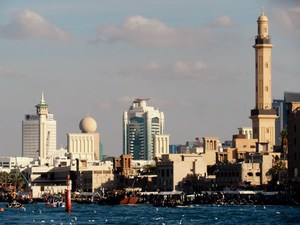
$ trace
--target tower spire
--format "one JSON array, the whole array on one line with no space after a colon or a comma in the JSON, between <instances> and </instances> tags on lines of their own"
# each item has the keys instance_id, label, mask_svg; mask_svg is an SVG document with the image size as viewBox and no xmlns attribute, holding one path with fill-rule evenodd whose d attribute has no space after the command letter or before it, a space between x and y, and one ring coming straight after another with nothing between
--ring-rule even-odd
<instances>
[{"instance_id":1,"label":"tower spire","mask_svg":"<svg viewBox=\"0 0 300 225\"><path fill-rule=\"evenodd\" d=\"M44 95L44 93L42 91L41 99L40 103L43 104L45 104Z\"/></svg>"}]
</instances>

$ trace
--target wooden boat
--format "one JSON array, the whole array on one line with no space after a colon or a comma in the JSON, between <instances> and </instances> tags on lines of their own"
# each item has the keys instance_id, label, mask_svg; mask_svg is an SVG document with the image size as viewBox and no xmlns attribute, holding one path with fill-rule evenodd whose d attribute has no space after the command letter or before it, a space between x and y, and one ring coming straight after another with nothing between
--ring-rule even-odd
<instances>
[{"instance_id":1,"label":"wooden boat","mask_svg":"<svg viewBox=\"0 0 300 225\"><path fill-rule=\"evenodd\" d=\"M131 197L126 197L120 201L121 206L122 205L129 204L137 204L137 203L139 199L139 197L129 196Z\"/></svg>"}]
</instances>

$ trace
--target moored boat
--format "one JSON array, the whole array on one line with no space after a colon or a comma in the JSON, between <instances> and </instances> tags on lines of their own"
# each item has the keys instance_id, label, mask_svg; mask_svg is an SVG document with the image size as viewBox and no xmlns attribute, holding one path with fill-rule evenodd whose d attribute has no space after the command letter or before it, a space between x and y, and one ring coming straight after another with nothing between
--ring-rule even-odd
<instances>
[{"instance_id":1,"label":"moored boat","mask_svg":"<svg viewBox=\"0 0 300 225\"><path fill-rule=\"evenodd\" d=\"M9 208L20 208L24 207L24 205L15 200L11 201L13 202L7 204L6 207Z\"/></svg>"}]
</instances>

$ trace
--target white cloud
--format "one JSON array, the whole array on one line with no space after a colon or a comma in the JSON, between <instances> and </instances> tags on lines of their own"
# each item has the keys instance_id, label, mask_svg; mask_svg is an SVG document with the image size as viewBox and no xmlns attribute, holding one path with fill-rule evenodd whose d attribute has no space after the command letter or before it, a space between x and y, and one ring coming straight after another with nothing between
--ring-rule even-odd
<instances>
[{"instance_id":1,"label":"white cloud","mask_svg":"<svg viewBox=\"0 0 300 225\"><path fill-rule=\"evenodd\" d=\"M139 15L136 16L128 17L120 24L116 26L116 25L99 26L97 29L97 36L90 41L90 43L111 43L122 42L144 46L152 47L153 46L159 47L164 46L176 46L182 44L193 45L197 43L201 43L203 39L207 39L210 34L209 30L205 29L201 31L197 29L190 29L176 28L169 26L158 20L146 18Z\"/></svg>"},{"instance_id":2,"label":"white cloud","mask_svg":"<svg viewBox=\"0 0 300 225\"><path fill-rule=\"evenodd\" d=\"M53 25L42 17L42 16L35 12L29 10L25 10L17 13L14 15L12 21L6 25L0 26L0 35L2 38L13 39L19 39L34 38L41 39L56 40L65 41L70 39L70 34L66 30L58 28Z\"/></svg>"},{"instance_id":3,"label":"white cloud","mask_svg":"<svg viewBox=\"0 0 300 225\"><path fill-rule=\"evenodd\" d=\"M230 16L226 15L223 15L215 19L208 23L208 26L215 27L232 27L236 24L231 20Z\"/></svg>"},{"instance_id":4,"label":"white cloud","mask_svg":"<svg viewBox=\"0 0 300 225\"><path fill-rule=\"evenodd\" d=\"M300 36L300 6L296 6L298 7L288 8L277 8L273 10L272 15L272 20L274 21L273 23L278 26L279 25L281 29L285 31L290 36L291 34L295 35Z\"/></svg>"},{"instance_id":5,"label":"white cloud","mask_svg":"<svg viewBox=\"0 0 300 225\"><path fill-rule=\"evenodd\" d=\"M117 66L115 66L111 69L106 68L102 74L117 75L127 77L133 77L137 78L142 77L147 77L150 79L154 78L155 79L158 77L167 79L172 78L182 79L182 78L186 79L207 80L215 79L217 77L212 73L212 69L208 64L203 61L199 60L193 61L179 60L171 62L159 62L151 61L147 63L143 63L139 64L135 62L136 63L130 64L124 64Z\"/></svg>"}]
</instances>

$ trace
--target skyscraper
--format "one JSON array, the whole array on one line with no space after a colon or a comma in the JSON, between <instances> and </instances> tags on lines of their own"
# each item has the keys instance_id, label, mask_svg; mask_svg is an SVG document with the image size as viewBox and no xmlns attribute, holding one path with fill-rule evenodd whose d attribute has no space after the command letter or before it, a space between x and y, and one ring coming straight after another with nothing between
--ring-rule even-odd
<instances>
[{"instance_id":1,"label":"skyscraper","mask_svg":"<svg viewBox=\"0 0 300 225\"><path fill-rule=\"evenodd\" d=\"M271 72L271 52L272 48L271 39L269 35L268 26L268 18L264 14L263 9L257 21L258 27L258 34L256 38L254 48L255 48L256 72L256 91L255 89L256 97L256 103L255 108L251 110L251 114L250 119L252 120L253 136L254 139L258 139L258 143L266 147L262 150L268 150L273 151L273 147L275 144L275 120L277 117L276 110L272 108L272 95Z\"/></svg>"},{"instance_id":2,"label":"skyscraper","mask_svg":"<svg viewBox=\"0 0 300 225\"><path fill-rule=\"evenodd\" d=\"M154 150L154 136L164 134L164 114L157 109L153 107L147 106L147 99L139 98L134 100L128 111L123 113L123 154L131 154L135 160L141 159L142 160L150 160L153 158Z\"/></svg>"},{"instance_id":3,"label":"skyscraper","mask_svg":"<svg viewBox=\"0 0 300 225\"><path fill-rule=\"evenodd\" d=\"M22 122L22 157L29 157L36 158L45 159L47 155L49 155L56 151L56 122L54 118L53 114L49 114L48 110L48 106L45 102L43 93L42 95L40 103L36 105L36 114L27 114Z\"/></svg>"}]
</instances>

